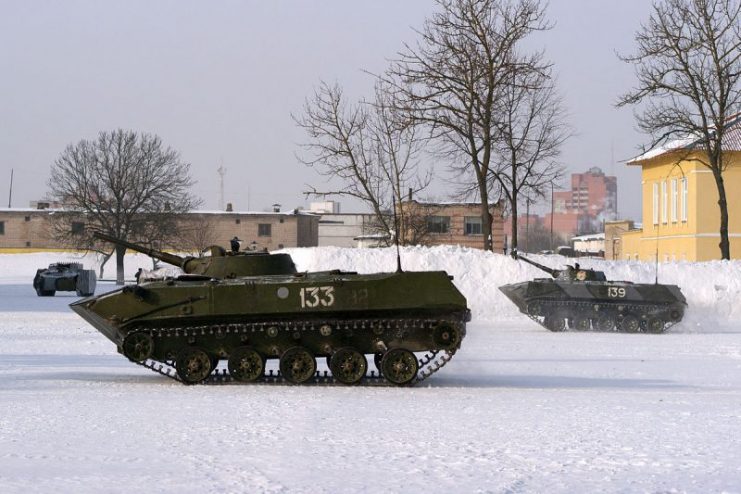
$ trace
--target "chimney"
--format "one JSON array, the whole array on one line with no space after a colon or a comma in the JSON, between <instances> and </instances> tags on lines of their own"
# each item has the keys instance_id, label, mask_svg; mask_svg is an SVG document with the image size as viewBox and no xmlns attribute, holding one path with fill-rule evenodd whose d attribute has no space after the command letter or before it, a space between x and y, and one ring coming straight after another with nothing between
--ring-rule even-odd
<instances>
[{"instance_id":1,"label":"chimney","mask_svg":"<svg viewBox=\"0 0 741 494\"><path fill-rule=\"evenodd\" d=\"M408 190L408 199L411 203L413 196L413 189L410 187Z\"/></svg>"},{"instance_id":2,"label":"chimney","mask_svg":"<svg viewBox=\"0 0 741 494\"><path fill-rule=\"evenodd\" d=\"M281 206L281 205L276 203L272 205L273 211L277 213L280 212Z\"/></svg>"},{"instance_id":3,"label":"chimney","mask_svg":"<svg viewBox=\"0 0 741 494\"><path fill-rule=\"evenodd\" d=\"M231 202L228 202L226 206L226 212L232 212L233 210L233 206Z\"/></svg>"}]
</instances>

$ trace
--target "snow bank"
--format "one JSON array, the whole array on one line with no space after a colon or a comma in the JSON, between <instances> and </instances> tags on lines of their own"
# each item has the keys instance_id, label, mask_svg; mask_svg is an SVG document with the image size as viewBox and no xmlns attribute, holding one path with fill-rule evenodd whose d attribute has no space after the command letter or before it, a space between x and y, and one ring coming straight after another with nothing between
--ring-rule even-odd
<instances>
[{"instance_id":1,"label":"snow bank","mask_svg":"<svg viewBox=\"0 0 741 494\"><path fill-rule=\"evenodd\" d=\"M454 282L467 298L475 320L493 322L524 317L516 308L497 288L502 285L547 276L535 267L499 254L457 246L403 247L401 251L403 269L411 271L432 270L444 270L454 276ZM682 323L671 330L675 332L713 332L734 330L741 318L741 270L741 261L715 261L700 263L678 262L659 264L659 282L679 285L688 300L689 308ZM396 252L395 248L373 249L355 249L331 247L285 249L293 258L300 271L339 269L364 273L396 270ZM53 262L70 261L82 262L86 268L98 270L100 259L92 255L84 256L67 253L37 253L33 254L0 254L0 283L31 283L37 268L44 267ZM634 261L607 261L596 259L579 259L581 266L604 271L609 279L653 284L655 277L655 268L653 264ZM131 279L138 268L152 269L150 257L139 254L128 254L126 258L125 270L126 278ZM560 256L532 256L535 261L557 268L574 261ZM105 265L104 278L115 279L115 260L111 260Z\"/></svg>"},{"instance_id":2,"label":"snow bank","mask_svg":"<svg viewBox=\"0 0 741 494\"><path fill-rule=\"evenodd\" d=\"M549 277L545 273L530 265L500 254L457 246L402 247L402 267L406 270L444 270L454 276L454 282L467 298L475 320L492 321L524 317L516 308L497 288L503 284L515 283L538 277ZM714 261L701 263L677 262L659 264L659 282L679 285L688 301L689 307L682 324L672 328L676 332L712 332L730 330L741 321L741 284L741 261ZM344 269L365 273L396 270L396 252L394 248L360 250L329 247L316 248L285 249L291 254L300 270ZM599 259L579 259L580 266L604 271L608 279L632 281L638 283L653 283L655 279L655 265L636 261L607 261ZM532 260L557 268L575 260L560 256L534 256Z\"/></svg>"}]
</instances>

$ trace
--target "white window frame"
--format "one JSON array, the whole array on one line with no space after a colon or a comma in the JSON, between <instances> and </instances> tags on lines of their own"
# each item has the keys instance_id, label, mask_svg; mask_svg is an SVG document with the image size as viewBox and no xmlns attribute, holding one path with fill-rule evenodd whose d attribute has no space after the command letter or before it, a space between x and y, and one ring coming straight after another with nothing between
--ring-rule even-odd
<instances>
[{"instance_id":1,"label":"white window frame","mask_svg":"<svg viewBox=\"0 0 741 494\"><path fill-rule=\"evenodd\" d=\"M668 190L667 183L664 179L661 183L661 215L662 223L666 225L668 218Z\"/></svg>"},{"instance_id":2,"label":"white window frame","mask_svg":"<svg viewBox=\"0 0 741 494\"><path fill-rule=\"evenodd\" d=\"M678 196L677 179L673 178L671 181L671 219L672 223L676 223L678 216Z\"/></svg>"},{"instance_id":3,"label":"white window frame","mask_svg":"<svg viewBox=\"0 0 741 494\"><path fill-rule=\"evenodd\" d=\"M653 211L652 209L653 217L653 224L658 226L659 220L659 187L658 183L653 183Z\"/></svg>"},{"instance_id":4,"label":"white window frame","mask_svg":"<svg viewBox=\"0 0 741 494\"><path fill-rule=\"evenodd\" d=\"M688 222L688 178L684 176L681 180L682 186L682 199L681 218L682 222Z\"/></svg>"}]
</instances>

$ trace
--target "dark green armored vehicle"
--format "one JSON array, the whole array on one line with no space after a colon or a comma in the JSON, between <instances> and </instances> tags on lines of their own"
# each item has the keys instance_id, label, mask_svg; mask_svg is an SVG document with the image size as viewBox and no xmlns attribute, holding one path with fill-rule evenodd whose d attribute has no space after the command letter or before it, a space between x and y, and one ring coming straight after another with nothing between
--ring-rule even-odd
<instances>
[{"instance_id":1,"label":"dark green armored vehicle","mask_svg":"<svg viewBox=\"0 0 741 494\"><path fill-rule=\"evenodd\" d=\"M297 273L293 268L284 273L288 254L238 253L224 256L224 266L242 257L250 261L238 261L242 265L264 266L264 272L257 275L219 277L201 274L186 274L176 278L145 280L99 296L86 298L71 304L71 308L117 345L119 352L135 362L186 383L237 381L339 382L352 385L363 380L401 385L418 383L447 363L459 347L470 315L465 299L445 272L398 272L361 275L353 272L336 271ZM326 358L331 375L324 377L317 374L317 358ZM277 360L279 371L275 376L265 375L266 360ZM372 356L381 376L368 372L366 356ZM152 255L169 262L179 257L152 251ZM214 372L220 361L226 361L228 369Z\"/></svg>"},{"instance_id":2,"label":"dark green armored vehicle","mask_svg":"<svg viewBox=\"0 0 741 494\"><path fill-rule=\"evenodd\" d=\"M595 330L600 331L642 332L660 333L682 320L687 303L679 287L673 285L633 283L626 281L608 281L604 272L590 269L580 269L578 263L563 270L552 269L519 255L522 260L551 274L552 279L535 279L531 281L506 285L499 288L521 311L544 327L555 332L563 331L568 328L579 331Z\"/></svg>"},{"instance_id":3,"label":"dark green armored vehicle","mask_svg":"<svg viewBox=\"0 0 741 494\"><path fill-rule=\"evenodd\" d=\"M42 269L38 269L33 281L33 286L38 296L54 296L57 291L74 291L79 296L87 296L92 295L95 291L97 278L94 270L89 270L83 269L82 263L71 262L61 263L63 262L50 264L48 268Z\"/></svg>"}]
</instances>

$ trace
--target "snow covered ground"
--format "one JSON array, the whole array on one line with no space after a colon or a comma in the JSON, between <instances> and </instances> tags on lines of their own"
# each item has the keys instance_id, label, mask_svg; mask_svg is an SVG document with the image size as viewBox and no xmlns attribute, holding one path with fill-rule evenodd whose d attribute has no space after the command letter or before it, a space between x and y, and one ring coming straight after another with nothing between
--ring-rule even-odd
<instances>
[{"instance_id":1,"label":"snow covered ground","mask_svg":"<svg viewBox=\"0 0 741 494\"><path fill-rule=\"evenodd\" d=\"M77 297L63 292L52 298L37 298L30 284L36 268L70 256L62 254L0 254L0 492L296 492L741 492L741 285L741 262L661 264L660 281L679 284L691 305L683 322L666 334L549 333L524 317L495 287L541 275L535 268L498 255L457 248L408 248L402 255L405 270L446 269L467 297L474 316L462 348L450 364L418 388L383 388L255 385L183 386L128 363L105 338L66 308ZM290 250L301 270L339 268L364 272L394 270L396 257L392 249L365 251L325 248ZM626 262L583 261L607 272L608 277L653 282L653 266ZM127 256L127 274L152 265L145 256ZM110 283L99 283L98 293L114 288ZM552 257L540 261L560 264L565 260ZM93 258L81 259L92 267Z\"/></svg>"}]
</instances>

